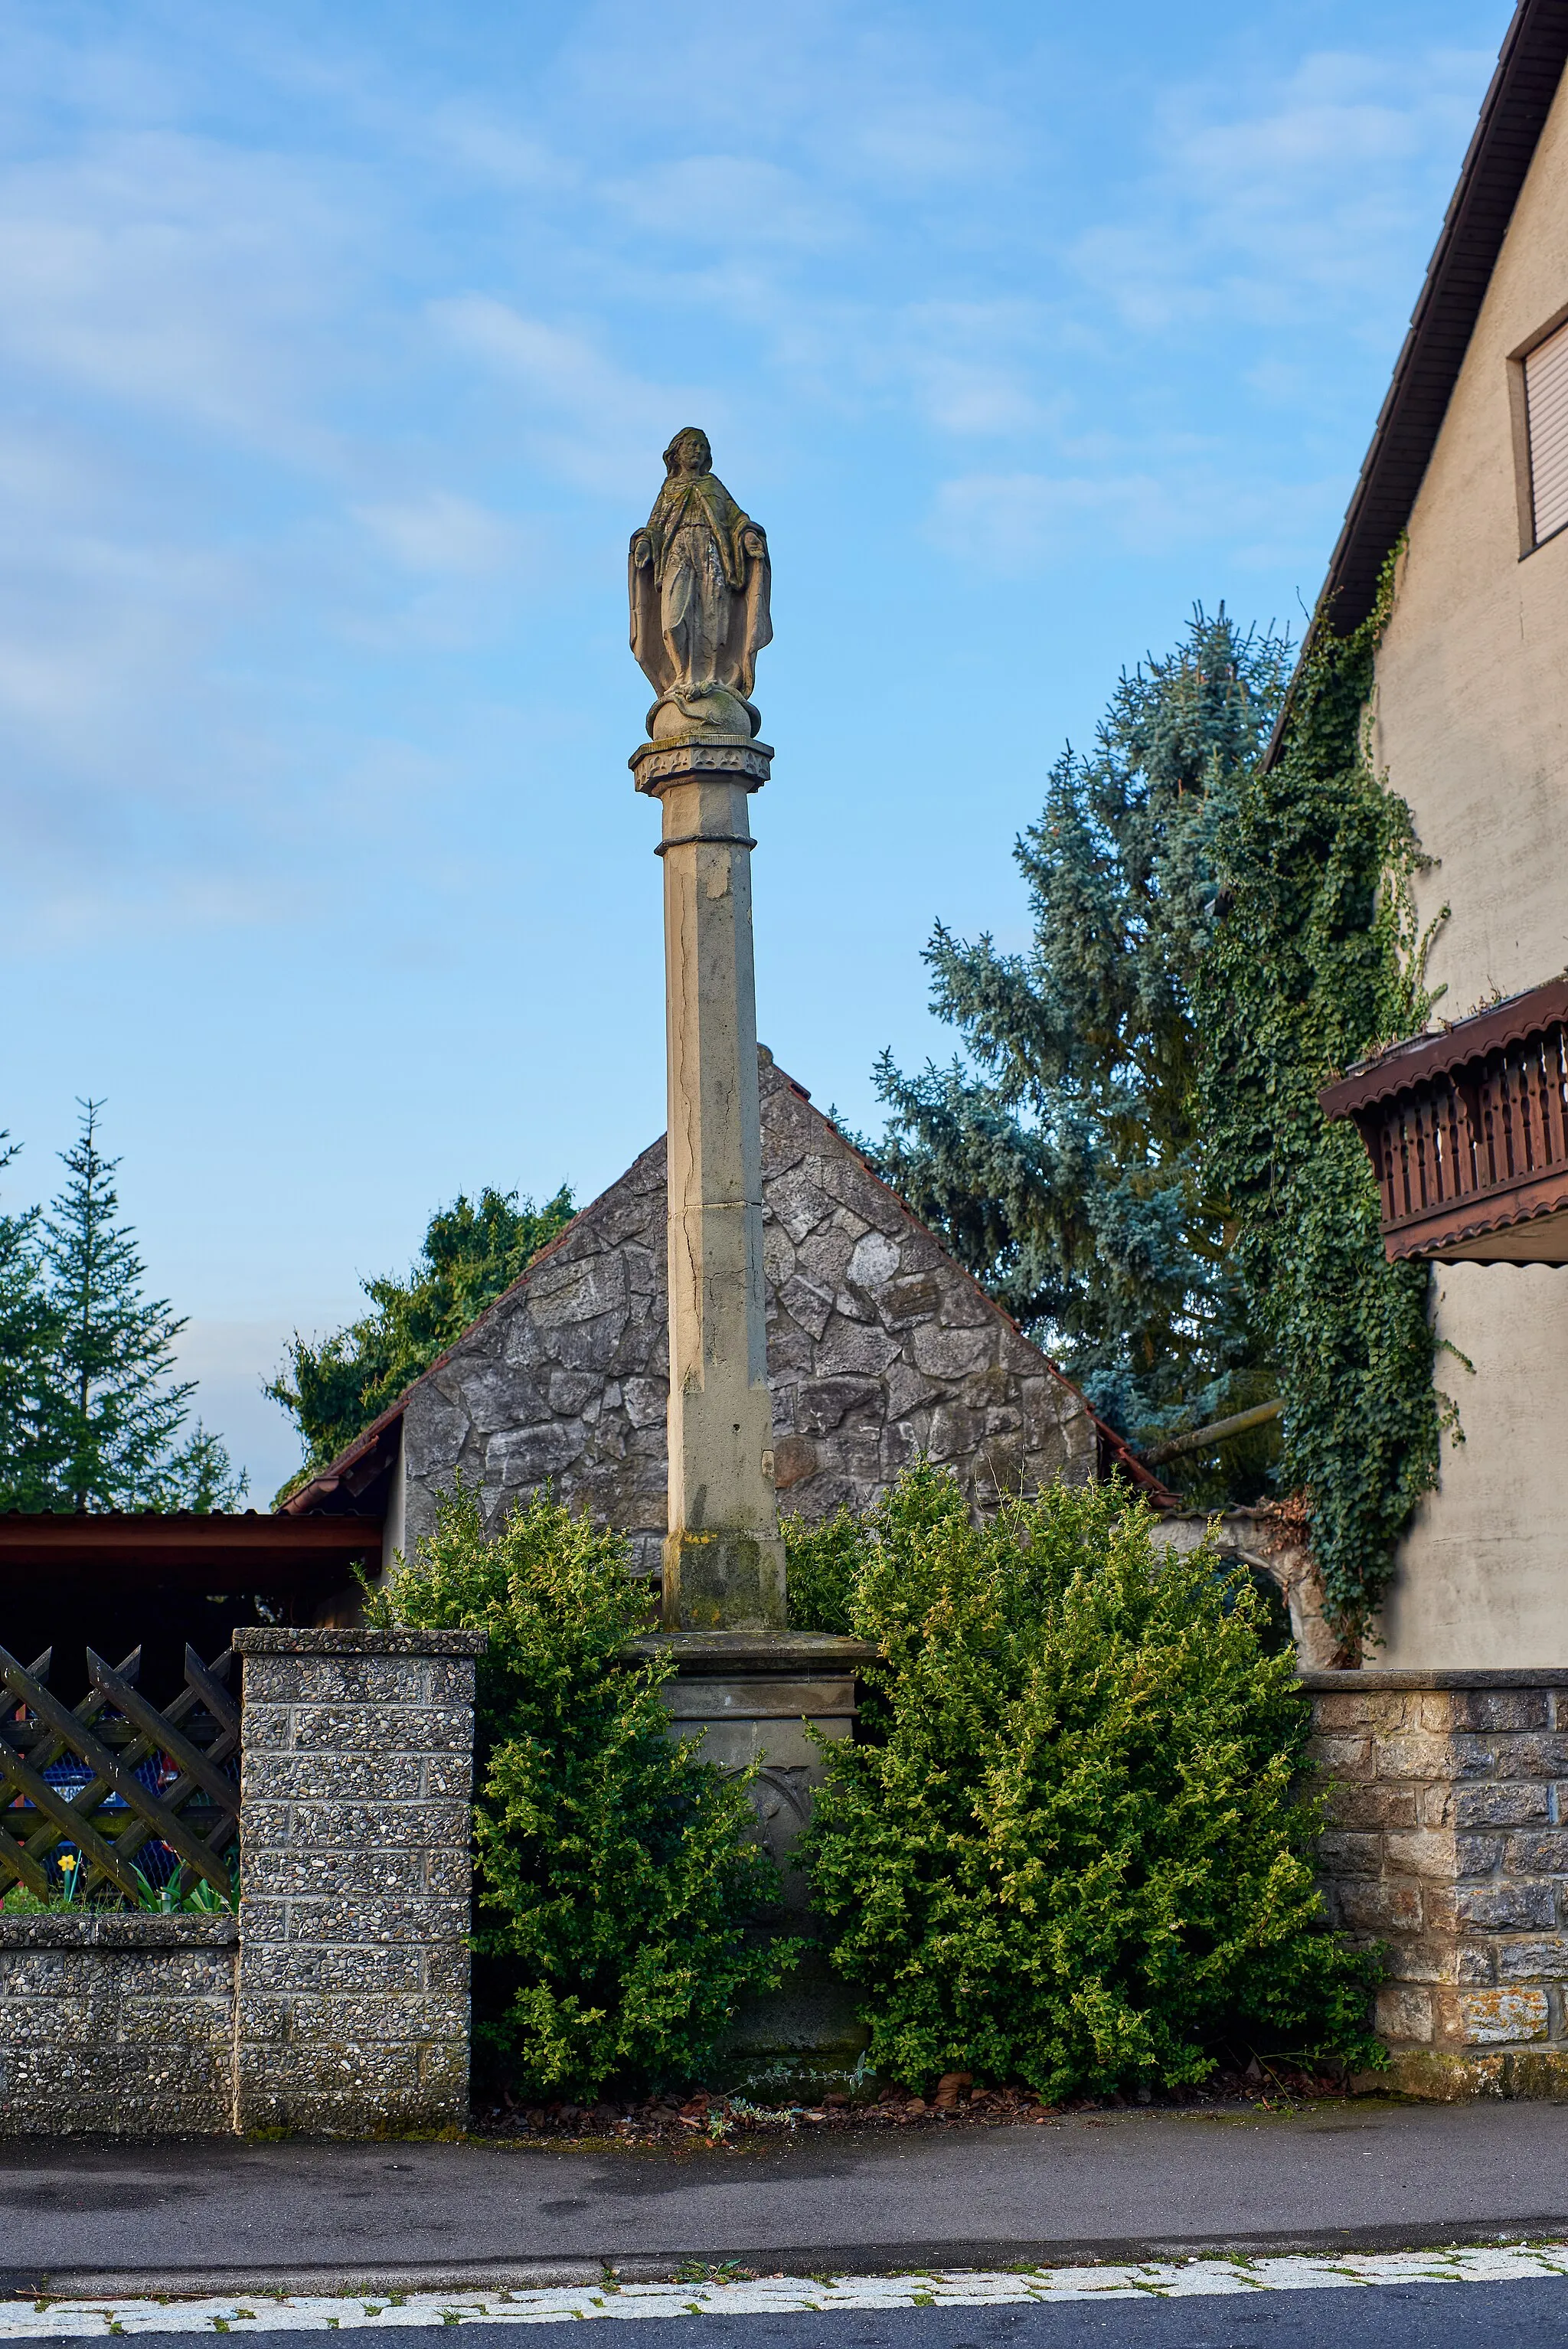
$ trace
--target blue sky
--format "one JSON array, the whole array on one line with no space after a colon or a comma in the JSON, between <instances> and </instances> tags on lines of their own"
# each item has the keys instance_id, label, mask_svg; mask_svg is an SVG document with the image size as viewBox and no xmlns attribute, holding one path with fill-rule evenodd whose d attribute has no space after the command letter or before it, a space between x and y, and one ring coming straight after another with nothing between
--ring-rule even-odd
<instances>
[{"instance_id":1,"label":"blue sky","mask_svg":"<svg viewBox=\"0 0 1568 2349\"><path fill-rule=\"evenodd\" d=\"M951 1049L927 1015L921 949L934 920L1022 937L1010 849L1064 738L1085 739L1121 666L1173 641L1193 600L1296 625L1320 578L1509 14L1498 0L1305 0L1230 8L798 0L777 5L245 0L0 0L0 946L9 1001L0 1121L26 1142L5 1203L50 1190L80 1093L108 1097L106 1127L155 1285L192 1318L184 1359L263 1500L296 1457L288 1425L256 1392L291 1327L320 1331L354 1310L357 1278L407 1263L433 1206L482 1182L591 1197L662 1127L663 1061L656 814L626 773L649 696L625 647L624 550L676 425L701 422L728 487L770 533L776 635L757 682L775 778L755 804L759 1032L819 1100L874 1128L872 1061Z\"/></svg>"}]
</instances>

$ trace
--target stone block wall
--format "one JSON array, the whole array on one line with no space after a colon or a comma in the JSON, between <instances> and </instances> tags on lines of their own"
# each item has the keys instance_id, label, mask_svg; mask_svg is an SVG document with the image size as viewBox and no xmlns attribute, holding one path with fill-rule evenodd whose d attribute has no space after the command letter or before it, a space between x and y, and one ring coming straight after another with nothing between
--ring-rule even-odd
<instances>
[{"instance_id":1,"label":"stone block wall","mask_svg":"<svg viewBox=\"0 0 1568 2349\"><path fill-rule=\"evenodd\" d=\"M1408 2093L1449 2098L1477 2095L1568 2096L1568 1671L1367 1671L1304 1672L1314 1712L1313 1755L1326 1782L1328 1825L1320 1851L1324 1892L1333 1921L1358 1939L1384 1945L1388 1976L1378 1995L1377 2026L1391 2053L1390 2084Z\"/></svg>"},{"instance_id":2,"label":"stone block wall","mask_svg":"<svg viewBox=\"0 0 1568 2349\"><path fill-rule=\"evenodd\" d=\"M119 2137L219 2134L232 2127L232 2054L239 1925L232 1916L0 1914L0 2135L56 2135L86 2132Z\"/></svg>"},{"instance_id":3,"label":"stone block wall","mask_svg":"<svg viewBox=\"0 0 1568 2349\"><path fill-rule=\"evenodd\" d=\"M244 1664L241 1803L241 1947L235 2034L235 2102L237 2127L356 2137L387 2128L460 2127L467 2119L469 2033L469 1953L474 1672L485 1635L467 1631L242 1630L234 1638Z\"/></svg>"}]
</instances>

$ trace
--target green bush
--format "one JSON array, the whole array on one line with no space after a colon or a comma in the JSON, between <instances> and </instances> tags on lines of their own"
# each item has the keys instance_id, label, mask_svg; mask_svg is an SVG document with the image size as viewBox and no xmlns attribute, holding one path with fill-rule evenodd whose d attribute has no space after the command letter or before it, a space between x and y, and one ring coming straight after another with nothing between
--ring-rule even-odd
<instances>
[{"instance_id":1,"label":"green bush","mask_svg":"<svg viewBox=\"0 0 1568 2349\"><path fill-rule=\"evenodd\" d=\"M869 1741L834 1747L806 1846L835 1969L858 1989L876 2069L914 2086L953 2068L1026 2083L1046 2097L1198 2082L1226 2044L1380 2061L1366 2021L1374 1966L1324 1927L1310 1860L1318 1806L1294 1795L1308 1721L1290 1656L1264 1652L1256 1595L1207 1551L1184 1559L1154 1543L1150 1513L1120 1485L1055 1488L976 1527L954 1480L923 1464L863 1520L789 1528L790 1570L830 1593L850 1582L845 1619L881 1648Z\"/></svg>"},{"instance_id":2,"label":"green bush","mask_svg":"<svg viewBox=\"0 0 1568 2349\"><path fill-rule=\"evenodd\" d=\"M475 1495L461 1489L440 1505L436 1532L384 1591L370 1592L366 1617L375 1623L484 1629L490 1636L477 1673L475 2036L523 2095L591 2097L612 2077L655 2085L699 2074L742 1993L772 1985L792 1960L793 1945L756 1946L744 1929L749 1914L778 1893L777 1873L755 1840L745 1776L727 1776L668 1738L659 1685L674 1670L667 1662L634 1666L616 1661L626 1639L648 1630L647 1587L629 1575L624 1540L576 1517L547 1495L513 1513L495 1538L487 1538Z\"/></svg>"},{"instance_id":3,"label":"green bush","mask_svg":"<svg viewBox=\"0 0 1568 2349\"><path fill-rule=\"evenodd\" d=\"M787 1557L787 1606L790 1628L843 1635L851 1634L851 1608L856 1580L866 1552L867 1536L862 1520L842 1506L832 1517L811 1523L798 1516L786 1516L781 1522Z\"/></svg>"}]
</instances>

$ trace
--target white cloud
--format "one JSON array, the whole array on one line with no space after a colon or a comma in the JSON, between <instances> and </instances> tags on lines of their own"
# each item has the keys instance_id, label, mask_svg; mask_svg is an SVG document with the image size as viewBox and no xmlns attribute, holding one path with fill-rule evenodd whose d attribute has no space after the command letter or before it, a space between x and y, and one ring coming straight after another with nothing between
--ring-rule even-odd
<instances>
[{"instance_id":1,"label":"white cloud","mask_svg":"<svg viewBox=\"0 0 1568 2349\"><path fill-rule=\"evenodd\" d=\"M434 490L415 497L355 506L354 516L397 564L413 572L485 577L510 567L520 552L521 535L515 525L471 499L446 491Z\"/></svg>"},{"instance_id":2,"label":"white cloud","mask_svg":"<svg viewBox=\"0 0 1568 2349\"><path fill-rule=\"evenodd\" d=\"M537 457L587 489L639 495L647 486L650 449L656 451L680 425L698 419L711 429L722 409L714 394L661 387L615 365L586 335L531 316L494 296L472 294L438 300L431 305L432 319L455 346L486 363L527 395L535 411L531 436Z\"/></svg>"},{"instance_id":3,"label":"white cloud","mask_svg":"<svg viewBox=\"0 0 1568 2349\"><path fill-rule=\"evenodd\" d=\"M1031 570L1068 551L1086 523L1121 533L1140 505L1147 512L1161 495L1161 485L1150 477L1109 481L1069 477L1053 478L1029 471L974 473L947 481L938 489L931 527L933 538L946 551L967 564L1013 574Z\"/></svg>"},{"instance_id":4,"label":"white cloud","mask_svg":"<svg viewBox=\"0 0 1568 2349\"><path fill-rule=\"evenodd\" d=\"M1408 280L1409 243L1429 221L1432 242L1491 60L1479 52L1434 48L1423 53L1321 52L1308 56L1273 88L1195 81L1169 92L1152 125L1150 172L1130 188L1129 216L1100 222L1076 239L1071 256L1078 274L1140 335L1212 321L1222 313L1268 326L1312 326L1330 318L1387 342L1389 300L1408 305L1418 288Z\"/></svg>"},{"instance_id":5,"label":"white cloud","mask_svg":"<svg viewBox=\"0 0 1568 2349\"><path fill-rule=\"evenodd\" d=\"M873 94L841 126L847 146L880 177L897 184L920 186L992 178L1016 160L1019 125L999 108L953 90L932 89L892 96L881 100Z\"/></svg>"},{"instance_id":6,"label":"white cloud","mask_svg":"<svg viewBox=\"0 0 1568 2349\"><path fill-rule=\"evenodd\" d=\"M1033 431L1044 422L1049 408L1037 388L1045 356L1046 322L1038 304L1013 298L985 302L922 303L908 309L886 340L893 361L905 374L920 411L937 429L959 437L1015 435Z\"/></svg>"},{"instance_id":7,"label":"white cloud","mask_svg":"<svg viewBox=\"0 0 1568 2349\"><path fill-rule=\"evenodd\" d=\"M677 240L681 245L707 252L738 245L754 251L759 244L820 253L842 241L852 225L844 207L820 184L762 157L697 153L662 162L633 177L608 181L599 192L636 230Z\"/></svg>"},{"instance_id":8,"label":"white cloud","mask_svg":"<svg viewBox=\"0 0 1568 2349\"><path fill-rule=\"evenodd\" d=\"M1161 468L1054 475L1030 471L973 473L946 481L938 489L928 530L934 542L965 564L1016 576L1112 543L1119 552L1156 558L1180 548L1224 545L1233 564L1248 569L1286 559L1336 493L1317 483L1284 489L1271 481L1236 481L1216 462L1167 460Z\"/></svg>"},{"instance_id":9,"label":"white cloud","mask_svg":"<svg viewBox=\"0 0 1568 2349\"><path fill-rule=\"evenodd\" d=\"M64 528L57 522L45 543L0 556L0 710L14 740L64 777L117 777L122 792L129 792L159 730L149 723L156 704L244 600L243 569L220 552L134 533Z\"/></svg>"},{"instance_id":10,"label":"white cloud","mask_svg":"<svg viewBox=\"0 0 1568 2349\"><path fill-rule=\"evenodd\" d=\"M521 131L516 125L469 103L450 102L437 108L431 126L432 140L438 151L466 172L511 191L555 191L575 184L581 175L573 162L542 141Z\"/></svg>"},{"instance_id":11,"label":"white cloud","mask_svg":"<svg viewBox=\"0 0 1568 2349\"><path fill-rule=\"evenodd\" d=\"M0 346L12 425L0 414L0 707L11 897L70 930L107 917L229 926L264 918L348 843L358 871L380 834L365 761L405 777L387 855L413 870L418 812L450 782L446 711L512 692L509 633L553 678L596 653L579 593L587 566L620 633L604 500L644 512L669 431L700 421L743 491L759 449L802 496L811 437L832 419L875 496L931 502L928 533L954 561L1026 571L1107 542L1130 557L1216 543L1244 566L1328 539L1341 495L1274 490L1255 440L1244 462L1179 436L1192 387L1171 392L1143 338L1209 334L1219 396L1271 404L1283 475L1327 367L1305 337L1386 330L1391 254L1407 253L1446 143L1462 147L1479 70L1473 57L1315 57L1274 81L1222 74L1171 88L1106 132L1106 152L1146 166L1086 177L1053 213L1047 165L1076 143L1031 52L915 8L820 0L744 20L705 0L671 26L632 0L592 0L577 20L496 46L493 25L446 50L367 42L351 15L318 43L246 0L192 44L137 5L117 32L72 43L36 32L28 95L0 90L13 161L0 164ZM46 25L46 0L0 0L0 25ZM1082 189L1120 187L1096 222Z\"/></svg>"},{"instance_id":12,"label":"white cloud","mask_svg":"<svg viewBox=\"0 0 1568 2349\"><path fill-rule=\"evenodd\" d=\"M0 176L0 353L13 368L266 448L296 450L304 424L304 383L324 362L325 336L344 291L341 268L350 229L342 203L294 160L162 130L103 135L56 160L15 165Z\"/></svg>"}]
</instances>

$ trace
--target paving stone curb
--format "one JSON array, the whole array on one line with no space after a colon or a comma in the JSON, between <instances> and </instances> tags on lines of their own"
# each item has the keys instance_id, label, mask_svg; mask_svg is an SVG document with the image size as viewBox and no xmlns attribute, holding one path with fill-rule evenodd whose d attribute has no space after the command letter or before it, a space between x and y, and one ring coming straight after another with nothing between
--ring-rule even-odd
<instances>
[{"instance_id":1,"label":"paving stone curb","mask_svg":"<svg viewBox=\"0 0 1568 2349\"><path fill-rule=\"evenodd\" d=\"M78 2294L0 2303L0 2342L178 2333L428 2329L471 2322L524 2325L587 2320L862 2313L929 2307L1047 2306L1114 2299L1256 2298L1284 2292L1363 2291L1392 2286L1568 2281L1568 2243L1513 2243L1482 2249L1456 2246L1385 2254L1139 2261L992 2271L940 2269L852 2278L826 2271L725 2275L708 2268L666 2282L642 2283L603 2273L552 2288L470 2290L436 2287L416 2293L210 2295L171 2303L169 2297Z\"/></svg>"},{"instance_id":2,"label":"paving stone curb","mask_svg":"<svg viewBox=\"0 0 1568 2349\"><path fill-rule=\"evenodd\" d=\"M0 2270L0 2313L7 2294L66 2299L171 2295L179 2299L229 2293L334 2295L570 2288L598 2281L608 2268L624 2283L655 2285L673 2282L681 2268L731 2263L764 2275L830 2273L849 2277L895 2277L931 2271L1011 2272L1023 2268L1056 2269L1080 2264L1109 2269L1171 2261L1384 2257L1456 2249L1484 2252L1536 2240L1515 2227L1441 2225L1284 2230L1246 2234L1040 2240L960 2240L729 2249L719 2261L711 2251L473 2261L447 2264L337 2263L328 2267L229 2266L199 2269ZM1562 2229L1560 2219L1542 2222L1542 2240Z\"/></svg>"}]
</instances>

